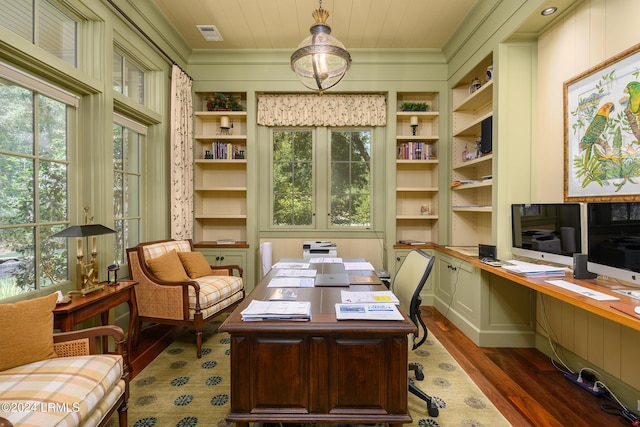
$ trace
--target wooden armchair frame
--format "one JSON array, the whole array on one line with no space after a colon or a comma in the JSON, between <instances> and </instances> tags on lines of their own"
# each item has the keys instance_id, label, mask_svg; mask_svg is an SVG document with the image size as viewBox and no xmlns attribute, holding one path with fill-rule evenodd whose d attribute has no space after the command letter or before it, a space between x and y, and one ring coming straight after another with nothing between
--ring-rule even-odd
<instances>
[{"instance_id":1,"label":"wooden armchair frame","mask_svg":"<svg viewBox=\"0 0 640 427\"><path fill-rule=\"evenodd\" d=\"M220 314L233 310L244 297L244 288L240 299L205 318L200 302L200 285L194 280L179 282L168 281L160 279L149 269L145 260L144 247L155 244L175 241L172 239L161 240L141 243L127 250L130 274L131 278L138 282L135 288L138 311L138 323L134 329L133 348L137 348L139 335L143 321L165 324L187 326L195 328L196 335L197 357L200 358L202 353L202 333L204 324L214 319ZM240 265L227 265L225 266L210 266L212 270L211 276L227 275L232 276L236 271L238 277L242 278L243 270ZM189 288L192 288L195 295L196 304L193 319L189 314ZM191 239L184 239L189 242L190 250L193 251L193 244Z\"/></svg>"}]
</instances>

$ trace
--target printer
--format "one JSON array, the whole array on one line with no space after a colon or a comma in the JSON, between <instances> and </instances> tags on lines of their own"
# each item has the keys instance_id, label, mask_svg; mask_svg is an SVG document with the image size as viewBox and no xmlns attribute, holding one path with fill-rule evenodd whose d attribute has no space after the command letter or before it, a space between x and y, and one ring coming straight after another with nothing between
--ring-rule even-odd
<instances>
[{"instance_id":1,"label":"printer","mask_svg":"<svg viewBox=\"0 0 640 427\"><path fill-rule=\"evenodd\" d=\"M329 241L304 241L303 244L303 259L306 261L314 257L337 257L337 249L336 244L332 243Z\"/></svg>"}]
</instances>

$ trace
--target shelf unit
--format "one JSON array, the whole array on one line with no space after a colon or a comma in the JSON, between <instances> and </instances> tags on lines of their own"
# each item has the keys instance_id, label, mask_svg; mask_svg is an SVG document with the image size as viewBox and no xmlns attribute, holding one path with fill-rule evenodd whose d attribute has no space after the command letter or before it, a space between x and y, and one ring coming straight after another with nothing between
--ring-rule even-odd
<instances>
[{"instance_id":1,"label":"shelf unit","mask_svg":"<svg viewBox=\"0 0 640 427\"><path fill-rule=\"evenodd\" d=\"M481 133L482 122L493 116L493 80L486 80L487 67L493 64L493 57L489 55L461 79L452 90L452 99L453 109L452 113L451 178L451 246L475 246L479 243L492 243L493 182L493 152L482 154L477 146ZM469 89L475 76L481 78L482 86L474 91ZM492 146L495 150L495 139Z\"/></svg>"},{"instance_id":2,"label":"shelf unit","mask_svg":"<svg viewBox=\"0 0 640 427\"><path fill-rule=\"evenodd\" d=\"M396 240L409 239L430 242L438 242L437 225L439 208L438 203L438 180L439 154L438 150L439 132L439 94L430 92L413 92L409 93L398 93L397 100L398 109L404 103L426 103L429 111L397 111L396 116L396 215L395 219L396 231ZM417 125L415 135L413 135L412 118Z\"/></svg>"},{"instance_id":3,"label":"shelf unit","mask_svg":"<svg viewBox=\"0 0 640 427\"><path fill-rule=\"evenodd\" d=\"M194 239L196 246L204 242L212 242L214 247L217 240L232 239L240 246L246 246L247 236L247 161L246 157L247 137L247 111L206 111L206 100L211 93L195 93L195 105L200 111L194 113ZM241 104L246 107L246 93L232 93L239 99ZM229 124L223 129L221 125L228 120Z\"/></svg>"}]
</instances>

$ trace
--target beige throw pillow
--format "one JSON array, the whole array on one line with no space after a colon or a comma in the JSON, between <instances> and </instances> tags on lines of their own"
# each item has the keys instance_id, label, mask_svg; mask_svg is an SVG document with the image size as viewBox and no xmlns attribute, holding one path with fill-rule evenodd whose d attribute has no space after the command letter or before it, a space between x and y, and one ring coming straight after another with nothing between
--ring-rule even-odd
<instances>
[{"instance_id":1,"label":"beige throw pillow","mask_svg":"<svg viewBox=\"0 0 640 427\"><path fill-rule=\"evenodd\" d=\"M171 251L161 256L147 260L147 264L154 275L159 279L167 281L189 281L189 279L175 249Z\"/></svg>"},{"instance_id":2,"label":"beige throw pillow","mask_svg":"<svg viewBox=\"0 0 640 427\"><path fill-rule=\"evenodd\" d=\"M179 252L178 255L188 275L193 279L199 278L200 277L212 275L212 271L210 266L204 255L200 252Z\"/></svg>"},{"instance_id":3,"label":"beige throw pillow","mask_svg":"<svg viewBox=\"0 0 640 427\"><path fill-rule=\"evenodd\" d=\"M56 357L53 345L53 311L56 305L57 295L56 293L47 296L23 301L13 304L0 304L0 343L2 343L2 357L0 357L0 371L42 360Z\"/></svg>"}]
</instances>

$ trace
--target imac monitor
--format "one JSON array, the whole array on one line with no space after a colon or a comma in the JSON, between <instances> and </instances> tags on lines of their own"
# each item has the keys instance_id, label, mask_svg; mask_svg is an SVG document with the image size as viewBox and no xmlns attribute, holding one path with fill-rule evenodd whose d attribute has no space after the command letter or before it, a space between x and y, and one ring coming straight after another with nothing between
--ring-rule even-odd
<instances>
[{"instance_id":1,"label":"imac monitor","mask_svg":"<svg viewBox=\"0 0 640 427\"><path fill-rule=\"evenodd\" d=\"M569 266L573 265L573 255L582 252L581 214L581 205L577 203L540 203L536 204L512 204L512 252L514 256L522 256Z\"/></svg>"},{"instance_id":2,"label":"imac monitor","mask_svg":"<svg viewBox=\"0 0 640 427\"><path fill-rule=\"evenodd\" d=\"M587 212L588 270L597 274L631 282L640 283L640 202L604 202L602 203L587 203Z\"/></svg>"}]
</instances>

